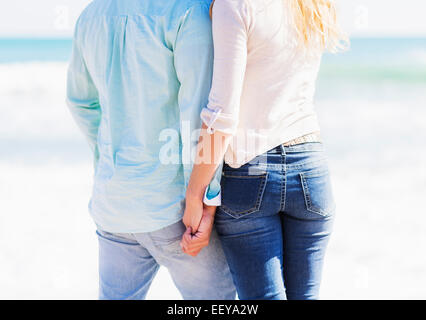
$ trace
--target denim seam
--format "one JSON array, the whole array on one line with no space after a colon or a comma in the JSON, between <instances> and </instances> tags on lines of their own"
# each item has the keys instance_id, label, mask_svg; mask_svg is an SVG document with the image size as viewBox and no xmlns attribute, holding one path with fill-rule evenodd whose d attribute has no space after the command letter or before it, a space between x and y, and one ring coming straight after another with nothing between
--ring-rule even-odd
<instances>
[{"instance_id":1,"label":"denim seam","mask_svg":"<svg viewBox=\"0 0 426 320\"><path fill-rule=\"evenodd\" d=\"M180 237L182 236L178 236L174 238L168 239L161 238L153 236L149 234L148 233L149 238L154 242L158 242L166 244L166 245L169 244L173 243L182 238Z\"/></svg>"},{"instance_id":2,"label":"denim seam","mask_svg":"<svg viewBox=\"0 0 426 320\"><path fill-rule=\"evenodd\" d=\"M266 174L260 175L244 176L234 175L230 175L224 174L225 177L240 178L250 179L253 178L265 178L266 176Z\"/></svg>"},{"instance_id":3,"label":"denim seam","mask_svg":"<svg viewBox=\"0 0 426 320\"><path fill-rule=\"evenodd\" d=\"M326 162L327 160L325 157L324 159L320 159L312 161L306 161L301 163L295 164L292 165L292 164L285 166L289 169L302 169L308 165L316 164L317 163Z\"/></svg>"},{"instance_id":4,"label":"denim seam","mask_svg":"<svg viewBox=\"0 0 426 320\"><path fill-rule=\"evenodd\" d=\"M238 219L243 216L259 211L264 193L265 192L268 173L265 174L260 176L250 176L252 177L244 176L236 176L226 175L226 177L245 178L251 178L255 177L260 178L262 179L261 183L259 187L258 196L256 200L255 205L251 208L250 209L237 212L235 212L222 203L221 207L222 211L234 218Z\"/></svg>"},{"instance_id":5,"label":"denim seam","mask_svg":"<svg viewBox=\"0 0 426 320\"><path fill-rule=\"evenodd\" d=\"M136 241L136 243L123 241L118 239L113 239L108 237L101 234L97 231L96 232L96 233L100 238L117 243L123 244L136 246L140 245L139 242Z\"/></svg>"},{"instance_id":6,"label":"denim seam","mask_svg":"<svg viewBox=\"0 0 426 320\"><path fill-rule=\"evenodd\" d=\"M284 212L286 204L285 205L286 199L286 175L286 157L285 152L283 152L281 158L282 175L281 184L281 191L280 208L280 212Z\"/></svg>"}]
</instances>

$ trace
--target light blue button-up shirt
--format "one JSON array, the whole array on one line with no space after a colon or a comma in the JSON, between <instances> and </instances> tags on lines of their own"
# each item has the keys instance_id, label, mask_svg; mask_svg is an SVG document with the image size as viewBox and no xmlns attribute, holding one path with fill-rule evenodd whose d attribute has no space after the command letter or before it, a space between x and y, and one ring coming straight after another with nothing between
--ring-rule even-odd
<instances>
[{"instance_id":1,"label":"light blue button-up shirt","mask_svg":"<svg viewBox=\"0 0 426 320\"><path fill-rule=\"evenodd\" d=\"M76 25L72 57L68 75L67 101L73 116L88 140L95 156L95 170L93 192L89 207L96 224L105 231L131 233L156 231L182 219L185 193L192 166L189 160L195 148L199 133L195 130L201 127L200 110L207 105L212 76L213 50L209 12L210 0L95 0L83 12ZM216 178L210 186L210 196L218 193L220 188Z\"/></svg>"}]
</instances>

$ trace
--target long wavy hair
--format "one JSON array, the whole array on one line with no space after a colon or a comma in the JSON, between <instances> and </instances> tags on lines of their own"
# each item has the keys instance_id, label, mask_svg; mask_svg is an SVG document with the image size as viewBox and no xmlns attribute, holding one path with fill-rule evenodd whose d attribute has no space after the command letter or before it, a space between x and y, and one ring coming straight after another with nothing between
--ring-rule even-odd
<instances>
[{"instance_id":1,"label":"long wavy hair","mask_svg":"<svg viewBox=\"0 0 426 320\"><path fill-rule=\"evenodd\" d=\"M349 45L349 38L342 30L338 22L335 4L333 0L283 0L289 7L289 11L291 16L299 38L299 42L307 51L319 49L323 51L337 52L346 49ZM215 0L213 0L210 9L210 16L212 16L212 11Z\"/></svg>"},{"instance_id":2,"label":"long wavy hair","mask_svg":"<svg viewBox=\"0 0 426 320\"><path fill-rule=\"evenodd\" d=\"M338 22L335 4L333 0L284 0L289 6L291 16L299 38L299 43L303 44L308 51L315 49L326 50L332 52L337 52L346 49L349 44L349 40L347 36L342 30Z\"/></svg>"}]
</instances>

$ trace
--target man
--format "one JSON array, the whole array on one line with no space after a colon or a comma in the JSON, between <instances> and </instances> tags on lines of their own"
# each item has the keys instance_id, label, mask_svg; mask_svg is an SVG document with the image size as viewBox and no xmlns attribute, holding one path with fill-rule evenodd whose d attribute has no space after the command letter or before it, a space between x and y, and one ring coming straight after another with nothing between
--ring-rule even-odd
<instances>
[{"instance_id":1,"label":"man","mask_svg":"<svg viewBox=\"0 0 426 320\"><path fill-rule=\"evenodd\" d=\"M212 74L212 42L208 0L95 0L84 11L77 22L74 39L73 53L68 75L68 104L75 120L89 141L95 157L95 172L92 198L89 206L91 214L98 228L100 292L100 299L144 299L151 283L161 264L167 268L184 299L234 299L235 292L228 266L218 239L214 232L210 244L194 257L184 254L180 246L180 241L186 229L182 221L185 191L191 170L190 156L198 137L188 138L201 124L200 111L207 103ZM197 229L209 235L213 219L207 213ZM217 183L210 188L206 199L216 196L218 192ZM205 213L214 211L205 207Z\"/></svg>"}]
</instances>

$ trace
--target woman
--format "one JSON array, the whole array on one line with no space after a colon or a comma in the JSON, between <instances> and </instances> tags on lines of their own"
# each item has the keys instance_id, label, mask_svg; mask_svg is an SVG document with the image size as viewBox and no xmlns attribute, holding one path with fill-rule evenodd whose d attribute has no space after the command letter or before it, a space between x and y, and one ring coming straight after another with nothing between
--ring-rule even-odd
<instances>
[{"instance_id":1,"label":"woman","mask_svg":"<svg viewBox=\"0 0 426 320\"><path fill-rule=\"evenodd\" d=\"M318 120L312 103L322 52L327 49L335 52L346 39L337 26L334 4L329 0L216 0L213 9L213 32L215 51L213 83L208 105L201 114L206 132L200 139L198 156L188 188L184 221L195 233L203 216L215 210L203 208L202 201L206 189L220 163L225 160L221 182L222 204L216 212L215 225L223 245L240 299L318 299L322 267L326 248L331 232L335 208L331 188L327 162L319 131ZM194 246L183 238L183 249L190 254L196 254L201 246Z\"/></svg>"}]
</instances>

